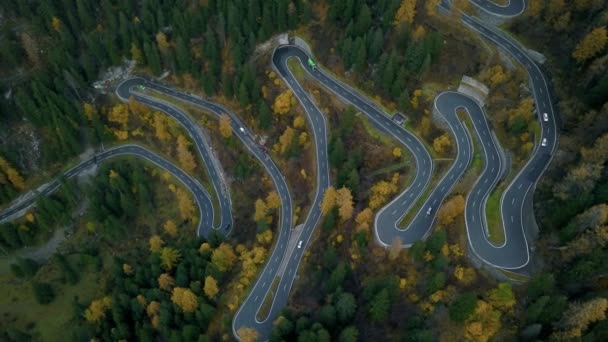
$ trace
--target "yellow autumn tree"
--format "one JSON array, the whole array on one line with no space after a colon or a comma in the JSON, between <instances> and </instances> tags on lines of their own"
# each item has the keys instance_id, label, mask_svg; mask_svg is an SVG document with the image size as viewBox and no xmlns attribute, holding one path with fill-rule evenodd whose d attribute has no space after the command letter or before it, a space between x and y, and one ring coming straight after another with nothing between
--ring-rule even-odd
<instances>
[{"instance_id":1,"label":"yellow autumn tree","mask_svg":"<svg viewBox=\"0 0 608 342\"><path fill-rule=\"evenodd\" d=\"M197 309L198 305L198 300L196 295L188 288L177 287L173 289L171 298L172 302L179 306L185 313L189 313L193 312Z\"/></svg>"},{"instance_id":2,"label":"yellow autumn tree","mask_svg":"<svg viewBox=\"0 0 608 342\"><path fill-rule=\"evenodd\" d=\"M213 251L211 258L212 263L217 266L218 270L221 272L225 272L231 269L235 264L237 260L237 257L233 249L230 245L226 243L222 243L220 246Z\"/></svg>"},{"instance_id":3,"label":"yellow autumn tree","mask_svg":"<svg viewBox=\"0 0 608 342\"><path fill-rule=\"evenodd\" d=\"M402 149L398 147L395 147L392 152L393 157L397 158L395 159L400 159L402 156Z\"/></svg>"},{"instance_id":4,"label":"yellow autumn tree","mask_svg":"<svg viewBox=\"0 0 608 342\"><path fill-rule=\"evenodd\" d=\"M608 41L608 32L606 27L600 27L594 29L585 36L582 41L577 44L573 53L573 57L579 62L583 62L588 60L594 57L599 53L604 50Z\"/></svg>"},{"instance_id":5,"label":"yellow autumn tree","mask_svg":"<svg viewBox=\"0 0 608 342\"><path fill-rule=\"evenodd\" d=\"M266 200L267 209L272 210L279 208L281 204L281 200L276 191L272 191L267 195Z\"/></svg>"},{"instance_id":6,"label":"yellow autumn tree","mask_svg":"<svg viewBox=\"0 0 608 342\"><path fill-rule=\"evenodd\" d=\"M133 273L133 269L130 265L125 263L122 267L123 268L123 272L127 275L132 275Z\"/></svg>"},{"instance_id":7,"label":"yellow autumn tree","mask_svg":"<svg viewBox=\"0 0 608 342\"><path fill-rule=\"evenodd\" d=\"M113 123L119 124L124 129L128 125L129 119L129 112L127 104L117 104L109 111L108 116L108 120Z\"/></svg>"},{"instance_id":8,"label":"yellow autumn tree","mask_svg":"<svg viewBox=\"0 0 608 342\"><path fill-rule=\"evenodd\" d=\"M371 222L373 218L373 212L370 208L366 208L363 210L356 216L355 221L357 224L357 231L369 231Z\"/></svg>"},{"instance_id":9,"label":"yellow autumn tree","mask_svg":"<svg viewBox=\"0 0 608 342\"><path fill-rule=\"evenodd\" d=\"M153 252L160 252L161 249L164 244L164 242L159 235L154 235L149 239L150 251Z\"/></svg>"},{"instance_id":10,"label":"yellow autumn tree","mask_svg":"<svg viewBox=\"0 0 608 342\"><path fill-rule=\"evenodd\" d=\"M345 187L341 187L337 192L336 203L339 209L339 215L342 221L346 221L352 217L354 209L353 197L349 188Z\"/></svg>"},{"instance_id":11,"label":"yellow autumn tree","mask_svg":"<svg viewBox=\"0 0 608 342\"><path fill-rule=\"evenodd\" d=\"M261 199L257 199L255 203L254 222L259 222L265 219L267 214L268 208L265 202Z\"/></svg>"},{"instance_id":12,"label":"yellow autumn tree","mask_svg":"<svg viewBox=\"0 0 608 342\"><path fill-rule=\"evenodd\" d=\"M177 155L180 166L187 172L190 173L195 169L197 165L194 155L190 152L189 148L191 144L186 137L180 134L177 139Z\"/></svg>"},{"instance_id":13,"label":"yellow autumn tree","mask_svg":"<svg viewBox=\"0 0 608 342\"><path fill-rule=\"evenodd\" d=\"M442 0L427 0L423 3L425 3L425 10L427 15L431 17L435 16L437 12L437 8L439 5L441 1Z\"/></svg>"},{"instance_id":14,"label":"yellow autumn tree","mask_svg":"<svg viewBox=\"0 0 608 342\"><path fill-rule=\"evenodd\" d=\"M175 284L175 280L174 279L170 274L166 273L162 273L158 278L158 280L159 288L166 291L171 291Z\"/></svg>"},{"instance_id":15,"label":"yellow autumn tree","mask_svg":"<svg viewBox=\"0 0 608 342\"><path fill-rule=\"evenodd\" d=\"M166 270L171 270L176 265L179 260L181 256L180 252L177 250L173 248L169 247L163 247L160 252L161 266Z\"/></svg>"},{"instance_id":16,"label":"yellow autumn tree","mask_svg":"<svg viewBox=\"0 0 608 342\"><path fill-rule=\"evenodd\" d=\"M179 211L180 211L180 215L182 219L187 220L192 218L194 214L194 205L192 201L189 193L182 189L178 188L175 193L177 198Z\"/></svg>"},{"instance_id":17,"label":"yellow autumn tree","mask_svg":"<svg viewBox=\"0 0 608 342\"><path fill-rule=\"evenodd\" d=\"M476 278L476 274L474 269L459 265L455 267L454 271L454 275L457 280L464 285L468 285L472 284L475 280Z\"/></svg>"},{"instance_id":18,"label":"yellow autumn tree","mask_svg":"<svg viewBox=\"0 0 608 342\"><path fill-rule=\"evenodd\" d=\"M294 136L296 132L292 127L287 126L285 130L281 136L279 137L279 141L277 145L278 149L278 153L284 154L290 146L293 140Z\"/></svg>"},{"instance_id":19,"label":"yellow autumn tree","mask_svg":"<svg viewBox=\"0 0 608 342\"><path fill-rule=\"evenodd\" d=\"M270 229L266 229L266 230L256 235L256 238L257 242L263 245L269 245L272 241L272 237L273 235L271 230Z\"/></svg>"},{"instance_id":20,"label":"yellow autumn tree","mask_svg":"<svg viewBox=\"0 0 608 342\"><path fill-rule=\"evenodd\" d=\"M448 225L452 223L456 217L460 215L464 212L465 206L465 198L461 195L456 195L451 198L440 207L438 214L438 220L440 225Z\"/></svg>"},{"instance_id":21,"label":"yellow autumn tree","mask_svg":"<svg viewBox=\"0 0 608 342\"><path fill-rule=\"evenodd\" d=\"M233 134L230 117L226 114L225 113L220 116L218 125L221 136L225 138L230 138Z\"/></svg>"},{"instance_id":22,"label":"yellow autumn tree","mask_svg":"<svg viewBox=\"0 0 608 342\"><path fill-rule=\"evenodd\" d=\"M21 190L25 189L25 182L23 178L16 169L9 164L4 158L0 157L0 170L5 174L9 181L17 190ZM0 178L2 174L0 171Z\"/></svg>"},{"instance_id":23,"label":"yellow autumn tree","mask_svg":"<svg viewBox=\"0 0 608 342\"><path fill-rule=\"evenodd\" d=\"M451 149L452 143L450 137L447 133L445 133L440 136L434 139L433 142L433 148L435 152L442 155L446 153Z\"/></svg>"},{"instance_id":24,"label":"yellow autumn tree","mask_svg":"<svg viewBox=\"0 0 608 342\"><path fill-rule=\"evenodd\" d=\"M85 318L88 322L94 323L98 323L104 318L107 311L112 305L112 301L111 297L108 296L92 301L88 308L86 309L84 314Z\"/></svg>"},{"instance_id":25,"label":"yellow autumn tree","mask_svg":"<svg viewBox=\"0 0 608 342\"><path fill-rule=\"evenodd\" d=\"M95 107L91 104L86 102L83 105L83 110L84 114L87 119L87 120L92 121L97 117L97 111Z\"/></svg>"},{"instance_id":26,"label":"yellow autumn tree","mask_svg":"<svg viewBox=\"0 0 608 342\"><path fill-rule=\"evenodd\" d=\"M204 287L204 292L207 297L211 299L215 298L215 297L219 291L218 287L217 282L212 276L208 276L205 278Z\"/></svg>"},{"instance_id":27,"label":"yellow autumn tree","mask_svg":"<svg viewBox=\"0 0 608 342\"><path fill-rule=\"evenodd\" d=\"M413 40L417 41L421 41L426 35L426 31L422 25L418 25L414 31L413 30L412 36Z\"/></svg>"},{"instance_id":28,"label":"yellow autumn tree","mask_svg":"<svg viewBox=\"0 0 608 342\"><path fill-rule=\"evenodd\" d=\"M241 327L237 332L238 337L240 337L240 341L243 342L254 342L258 340L259 336L259 335L258 331L252 328L248 327Z\"/></svg>"},{"instance_id":29,"label":"yellow autumn tree","mask_svg":"<svg viewBox=\"0 0 608 342\"><path fill-rule=\"evenodd\" d=\"M582 303L575 303L571 304L567 311L565 311L558 325L561 329L553 334L553 340L568 340L582 336L583 332L585 332L590 324L606 319L606 313L608 309L608 299L604 298L595 298Z\"/></svg>"},{"instance_id":30,"label":"yellow autumn tree","mask_svg":"<svg viewBox=\"0 0 608 342\"><path fill-rule=\"evenodd\" d=\"M276 114L282 115L288 113L292 105L294 99L292 91L288 89L277 96L272 106L273 112Z\"/></svg>"},{"instance_id":31,"label":"yellow autumn tree","mask_svg":"<svg viewBox=\"0 0 608 342\"><path fill-rule=\"evenodd\" d=\"M338 194L333 186L329 186L326 190L324 194L323 200L321 204L321 211L323 215L327 214L336 206Z\"/></svg>"},{"instance_id":32,"label":"yellow autumn tree","mask_svg":"<svg viewBox=\"0 0 608 342\"><path fill-rule=\"evenodd\" d=\"M487 297L489 302L493 307L505 312L509 311L513 308L516 303L515 295L514 295L511 284L504 282L500 282L497 287L488 291L488 295Z\"/></svg>"},{"instance_id":33,"label":"yellow autumn tree","mask_svg":"<svg viewBox=\"0 0 608 342\"><path fill-rule=\"evenodd\" d=\"M53 16L51 20L51 25L56 32L60 32L61 30L61 26L62 22L61 21L58 17L54 16Z\"/></svg>"},{"instance_id":34,"label":"yellow autumn tree","mask_svg":"<svg viewBox=\"0 0 608 342\"><path fill-rule=\"evenodd\" d=\"M501 313L498 311L493 309L491 305L482 300L479 300L473 316L466 321L465 326L465 337L468 341L481 342L486 342L492 338L501 328Z\"/></svg>"},{"instance_id":35,"label":"yellow autumn tree","mask_svg":"<svg viewBox=\"0 0 608 342\"><path fill-rule=\"evenodd\" d=\"M300 128L304 127L305 121L304 117L300 115L299 115L294 119L293 123L293 127L297 129Z\"/></svg>"},{"instance_id":36,"label":"yellow autumn tree","mask_svg":"<svg viewBox=\"0 0 608 342\"><path fill-rule=\"evenodd\" d=\"M168 129L167 118L165 115L159 112L154 112L153 117L153 126L155 130L155 136L160 140L165 142L171 139L171 134Z\"/></svg>"},{"instance_id":37,"label":"yellow autumn tree","mask_svg":"<svg viewBox=\"0 0 608 342\"><path fill-rule=\"evenodd\" d=\"M413 23L416 12L416 0L402 0L399 8L395 16L394 25L398 25L404 22L409 24Z\"/></svg>"},{"instance_id":38,"label":"yellow autumn tree","mask_svg":"<svg viewBox=\"0 0 608 342\"><path fill-rule=\"evenodd\" d=\"M393 194L397 191L397 186L391 182L384 181L380 181L371 187L371 193L369 201L369 209L373 210L377 209L384 205L388 199L388 195L389 196Z\"/></svg>"},{"instance_id":39,"label":"yellow autumn tree","mask_svg":"<svg viewBox=\"0 0 608 342\"><path fill-rule=\"evenodd\" d=\"M155 37L156 39L157 45L160 51L163 53L167 52L167 51L170 46L170 45L165 34L162 32L158 32Z\"/></svg>"},{"instance_id":40,"label":"yellow autumn tree","mask_svg":"<svg viewBox=\"0 0 608 342\"><path fill-rule=\"evenodd\" d=\"M176 237L177 235L177 226L173 220L167 220L163 226L163 230L170 236L172 237Z\"/></svg>"},{"instance_id":41,"label":"yellow autumn tree","mask_svg":"<svg viewBox=\"0 0 608 342\"><path fill-rule=\"evenodd\" d=\"M131 96L129 99L128 104L129 110L135 115L145 120L147 120L149 116L150 111L149 108L142 103L138 101L133 97L135 96Z\"/></svg>"}]
</instances>

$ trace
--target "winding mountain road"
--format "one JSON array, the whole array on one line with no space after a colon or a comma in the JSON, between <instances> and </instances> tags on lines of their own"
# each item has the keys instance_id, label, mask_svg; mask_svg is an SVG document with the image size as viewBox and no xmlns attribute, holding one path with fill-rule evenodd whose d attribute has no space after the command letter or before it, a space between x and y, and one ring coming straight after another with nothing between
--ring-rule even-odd
<instances>
[{"instance_id":1,"label":"winding mountain road","mask_svg":"<svg viewBox=\"0 0 608 342\"><path fill-rule=\"evenodd\" d=\"M321 217L320 206L324 192L330 185L328 155L328 130L325 117L289 69L287 62L292 58L301 64L307 75L343 101L351 104L405 147L414 158L416 169L408 187L377 213L374 223L374 234L377 242L386 247L398 239L403 248L429 236L436 219L437 211L454 186L467 171L473 159L473 135L483 151L483 169L466 199L465 220L469 245L474 254L484 262L497 268L515 270L525 268L530 260L528 239L535 224L531 203L536 184L551 160L558 144L558 131L548 86L541 69L528 55L526 49L503 32L463 13L461 21L464 25L508 54L527 71L540 125L540 136L535 137L536 145L528 161L511 180L501 197L500 212L506 241L500 246L489 241L485 210L487 199L507 172L502 150L491 128L484 110L474 99L458 92L448 91L439 94L434 101L434 111L449 129L456 148L456 157L449 169L432 185L434 162L424 143L406 129L396 123L372 101L319 67L310 68L307 62L311 57L306 50L292 44L276 47L272 57L272 66L295 95L305 111L314 139L317 179L311 207L302 225L294 229L291 194L283 176L272 160L256 142L254 137L236 115L222 106L193 95L141 78L130 78L117 86L116 93L124 102L132 97L175 118L190 134L205 165L217 195L221 214L219 226L214 227L212 200L199 182L168 161L141 146L129 145L109 149L67 171L64 176L71 177L100 161L119 155L129 154L141 157L172 173L193 192L201 214L198 233L206 236L212 227L227 235L232 228L230 194L220 166L197 123L174 104L143 91L143 87L215 114L229 116L233 132L248 150L264 167L272 179L281 201L279 232L272 253L247 297L235 315L232 325L234 336L241 327L255 328L265 340L273 327L272 323L286 304L304 252ZM525 0L511 0L504 7L487 0L471 0L478 7L496 16L513 17L525 10ZM31 199L0 213L0 220L31 205L36 199ZM258 319L259 312L271 290L273 299L265 318ZM472 133L457 112L463 109L474 129ZM59 180L54 180L40 194L47 194L59 187ZM402 228L401 221L415 208L413 218ZM441 7L449 8L449 0L442 0ZM302 241L301 248L295 246Z\"/></svg>"},{"instance_id":2,"label":"winding mountain road","mask_svg":"<svg viewBox=\"0 0 608 342\"><path fill-rule=\"evenodd\" d=\"M199 209L199 222L197 232L201 233L205 231L205 227L211 227L213 223L213 209L211 200L209 195L203 186L195 179L169 161L150 150L144 147L133 144L129 144L110 148L104 151L95 154L93 157L82 162L62 174L62 176L69 179L89 169L99 163L108 159L120 156L128 155L138 157L146 160L152 163L170 173L189 189L192 194ZM57 178L43 186L43 190L37 191L36 195L0 213L0 220L3 220L29 207L35 203L39 196L45 196L50 194L57 190L61 185L61 179Z\"/></svg>"}]
</instances>

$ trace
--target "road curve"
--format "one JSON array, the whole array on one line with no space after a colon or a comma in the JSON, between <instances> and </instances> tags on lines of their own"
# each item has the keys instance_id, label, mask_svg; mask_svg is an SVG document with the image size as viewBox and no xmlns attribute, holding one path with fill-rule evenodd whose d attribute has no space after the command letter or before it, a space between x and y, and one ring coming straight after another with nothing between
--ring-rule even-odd
<instances>
[{"instance_id":1,"label":"road curve","mask_svg":"<svg viewBox=\"0 0 608 342\"><path fill-rule=\"evenodd\" d=\"M490 0L468 0L480 9L492 15L506 18L510 18L515 17L523 13L526 8L526 0L508 0L506 5L502 5L498 4Z\"/></svg>"},{"instance_id":2,"label":"road curve","mask_svg":"<svg viewBox=\"0 0 608 342\"><path fill-rule=\"evenodd\" d=\"M131 78L120 83L115 90L116 95L124 102L128 102L129 98L132 97L139 102L156 109L172 117L181 124L192 138L203 162L204 163L211 182L215 190L218 199L220 215L220 221L218 226L205 226L205 229L213 228L222 234L227 235L231 232L233 225L233 220L232 216L230 194L222 174L221 166L211 151L211 149L201 129L193 119L176 106L164 100L149 96L136 91L136 87L141 85L146 80L139 78ZM207 236L210 231L203 231L202 235Z\"/></svg>"},{"instance_id":3,"label":"road curve","mask_svg":"<svg viewBox=\"0 0 608 342\"><path fill-rule=\"evenodd\" d=\"M195 201L199 209L199 220L197 232L200 235L209 229L205 227L211 227L213 223L213 212L212 203L209 195L202 185L195 179L169 161L142 146L131 144L111 148L101 152L97 153L91 158L82 162L62 174L62 176L69 179L105 160L119 156L130 155L144 159L152 163L170 173L182 183L193 195ZM27 208L35 203L39 196L45 196L50 194L57 190L62 184L59 177L48 183L42 190L36 192L36 195L0 213L0 222L16 213Z\"/></svg>"}]
</instances>

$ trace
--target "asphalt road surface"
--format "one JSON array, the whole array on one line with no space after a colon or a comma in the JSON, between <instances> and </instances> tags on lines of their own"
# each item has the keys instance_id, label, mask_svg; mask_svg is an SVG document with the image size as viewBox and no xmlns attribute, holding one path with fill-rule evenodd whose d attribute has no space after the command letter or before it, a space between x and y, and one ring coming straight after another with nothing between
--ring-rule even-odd
<instances>
[{"instance_id":1,"label":"asphalt road surface","mask_svg":"<svg viewBox=\"0 0 608 342\"><path fill-rule=\"evenodd\" d=\"M508 18L514 17L519 15L523 13L526 7L526 0L508 0L507 4L503 5L495 4L497 3L487 0L468 0L476 6L486 12L493 15Z\"/></svg>"},{"instance_id":2,"label":"asphalt road surface","mask_svg":"<svg viewBox=\"0 0 608 342\"><path fill-rule=\"evenodd\" d=\"M104 151L97 153L91 158L66 171L62 176L69 179L105 160L119 156L129 155L138 157L146 160L170 173L190 190L199 209L199 215L200 219L197 231L200 233L204 231L204 227L211 227L213 222L213 209L210 196L201 184L195 179L169 161L142 146L130 144L114 147ZM36 195L1 213L0 214L0 220L7 218L18 212L27 208L35 203L39 196L46 196L57 190L61 186L61 182L60 178L56 178L45 186L43 190L39 191Z\"/></svg>"}]
</instances>

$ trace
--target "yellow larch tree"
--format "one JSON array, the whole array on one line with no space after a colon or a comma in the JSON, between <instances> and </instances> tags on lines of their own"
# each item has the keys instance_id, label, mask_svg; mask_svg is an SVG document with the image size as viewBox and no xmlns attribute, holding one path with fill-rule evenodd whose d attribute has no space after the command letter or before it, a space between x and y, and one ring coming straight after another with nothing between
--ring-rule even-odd
<instances>
[{"instance_id":1,"label":"yellow larch tree","mask_svg":"<svg viewBox=\"0 0 608 342\"><path fill-rule=\"evenodd\" d=\"M172 302L179 306L185 313L189 313L193 312L197 309L198 305L198 300L196 295L188 288L175 287L173 290L171 298Z\"/></svg>"},{"instance_id":2,"label":"yellow larch tree","mask_svg":"<svg viewBox=\"0 0 608 342\"><path fill-rule=\"evenodd\" d=\"M58 17L54 16L51 19L51 25L56 32L60 32L61 30L61 26L62 22L61 21Z\"/></svg>"},{"instance_id":3,"label":"yellow larch tree","mask_svg":"<svg viewBox=\"0 0 608 342\"><path fill-rule=\"evenodd\" d=\"M17 190L21 190L25 189L25 182L23 178L16 169L9 164L4 158L0 157L0 172L0 176L4 173L8 179L8 180Z\"/></svg>"},{"instance_id":4,"label":"yellow larch tree","mask_svg":"<svg viewBox=\"0 0 608 342\"><path fill-rule=\"evenodd\" d=\"M220 116L218 124L219 129L221 136L225 138L229 138L231 137L233 133L230 117L226 114L225 113Z\"/></svg>"},{"instance_id":5,"label":"yellow larch tree","mask_svg":"<svg viewBox=\"0 0 608 342\"><path fill-rule=\"evenodd\" d=\"M370 208L366 208L363 210L356 216L355 221L357 224L357 231L368 231L370 230L370 226L373 218L373 212Z\"/></svg>"},{"instance_id":6,"label":"yellow larch tree","mask_svg":"<svg viewBox=\"0 0 608 342\"><path fill-rule=\"evenodd\" d=\"M577 44L573 53L573 57L579 62L584 62L594 57L599 53L604 50L608 41L608 32L606 27L600 27L594 29L585 36L582 41Z\"/></svg>"},{"instance_id":7,"label":"yellow larch tree","mask_svg":"<svg viewBox=\"0 0 608 342\"><path fill-rule=\"evenodd\" d=\"M402 0L399 8L395 16L394 25L398 25L404 22L409 24L413 23L416 12L416 0Z\"/></svg>"},{"instance_id":8,"label":"yellow larch tree","mask_svg":"<svg viewBox=\"0 0 608 342\"><path fill-rule=\"evenodd\" d=\"M398 147L396 147L392 150L392 154L396 159L400 159L402 156L402 149Z\"/></svg>"},{"instance_id":9,"label":"yellow larch tree","mask_svg":"<svg viewBox=\"0 0 608 342\"><path fill-rule=\"evenodd\" d=\"M371 193L369 201L369 209L374 210L379 208L388 201L388 196L394 194L397 190L397 186L391 182L384 181L380 181L372 186Z\"/></svg>"},{"instance_id":10,"label":"yellow larch tree","mask_svg":"<svg viewBox=\"0 0 608 342\"><path fill-rule=\"evenodd\" d=\"M132 275L133 273L133 267L128 264L125 263L122 265L123 271L125 274L126 275Z\"/></svg>"},{"instance_id":11,"label":"yellow larch tree","mask_svg":"<svg viewBox=\"0 0 608 342\"><path fill-rule=\"evenodd\" d=\"M154 112L153 117L153 126L155 130L155 136L160 140L166 142L172 138L171 134L168 129L167 118L165 115L159 112Z\"/></svg>"},{"instance_id":12,"label":"yellow larch tree","mask_svg":"<svg viewBox=\"0 0 608 342\"><path fill-rule=\"evenodd\" d=\"M255 209L254 216L253 218L255 222L259 222L265 219L268 211L268 207L265 202L261 199L257 199L255 203Z\"/></svg>"},{"instance_id":13,"label":"yellow larch tree","mask_svg":"<svg viewBox=\"0 0 608 342\"><path fill-rule=\"evenodd\" d=\"M177 139L177 155L180 166L187 172L190 173L196 168L197 164L194 156L189 149L190 143L186 137L180 134Z\"/></svg>"},{"instance_id":14,"label":"yellow larch tree","mask_svg":"<svg viewBox=\"0 0 608 342\"><path fill-rule=\"evenodd\" d=\"M165 34L162 32L158 32L155 37L156 39L157 45L160 51L163 53L167 52L167 51L170 46L170 45Z\"/></svg>"},{"instance_id":15,"label":"yellow larch tree","mask_svg":"<svg viewBox=\"0 0 608 342\"><path fill-rule=\"evenodd\" d=\"M304 127L305 121L304 117L300 115L296 116L293 122L293 126L296 130L297 129Z\"/></svg>"},{"instance_id":16,"label":"yellow larch tree","mask_svg":"<svg viewBox=\"0 0 608 342\"><path fill-rule=\"evenodd\" d=\"M437 12L437 8L441 1L442 0L426 0L425 3L425 10L427 15L431 17L433 17L435 16Z\"/></svg>"},{"instance_id":17,"label":"yellow larch tree","mask_svg":"<svg viewBox=\"0 0 608 342\"><path fill-rule=\"evenodd\" d=\"M219 291L218 284L217 286L217 282L212 276L208 276L205 278L204 287L204 292L207 297L213 300Z\"/></svg>"},{"instance_id":18,"label":"yellow larch tree","mask_svg":"<svg viewBox=\"0 0 608 342\"><path fill-rule=\"evenodd\" d=\"M595 298L582 303L573 303L564 313L561 320L558 325L562 330L555 332L552 336L554 340L568 340L582 336L582 333L585 332L590 324L606 319L606 313L608 309L608 299L604 298Z\"/></svg>"},{"instance_id":19,"label":"yellow larch tree","mask_svg":"<svg viewBox=\"0 0 608 342\"><path fill-rule=\"evenodd\" d=\"M440 136L434 139L433 142L433 148L435 152L442 155L446 153L451 149L452 143L450 137L448 134L449 133L445 133Z\"/></svg>"},{"instance_id":20,"label":"yellow larch tree","mask_svg":"<svg viewBox=\"0 0 608 342\"><path fill-rule=\"evenodd\" d=\"M273 113L281 115L288 113L294 101L295 101L293 95L292 90L288 89L276 97L272 107Z\"/></svg>"},{"instance_id":21,"label":"yellow larch tree","mask_svg":"<svg viewBox=\"0 0 608 342\"><path fill-rule=\"evenodd\" d=\"M187 220L192 219L194 214L194 205L191 199L190 194L181 188L178 188L175 193L178 201L178 206L180 213L181 219Z\"/></svg>"},{"instance_id":22,"label":"yellow larch tree","mask_svg":"<svg viewBox=\"0 0 608 342\"><path fill-rule=\"evenodd\" d=\"M438 214L438 220L440 225L448 225L452 223L456 217L460 215L464 212L465 204L465 198L461 195L456 195L451 198L440 207Z\"/></svg>"},{"instance_id":23,"label":"yellow larch tree","mask_svg":"<svg viewBox=\"0 0 608 342\"><path fill-rule=\"evenodd\" d=\"M351 218L353 214L354 208L353 197L349 188L345 187L341 187L337 192L336 203L339 208L339 214L341 221L345 221Z\"/></svg>"},{"instance_id":24,"label":"yellow larch tree","mask_svg":"<svg viewBox=\"0 0 608 342\"><path fill-rule=\"evenodd\" d=\"M330 185L326 190L324 194L322 203L321 204L321 211L323 215L327 215L336 205L337 201L337 197L338 195L334 187Z\"/></svg>"},{"instance_id":25,"label":"yellow larch tree","mask_svg":"<svg viewBox=\"0 0 608 342\"><path fill-rule=\"evenodd\" d=\"M237 257L233 249L230 245L226 243L222 243L220 246L213 251L211 258L212 263L217 266L218 270L221 272L225 272L231 269L235 264L237 260Z\"/></svg>"},{"instance_id":26,"label":"yellow larch tree","mask_svg":"<svg viewBox=\"0 0 608 342\"><path fill-rule=\"evenodd\" d=\"M87 120L92 121L96 118L97 118L97 111L95 107L91 104L87 102L86 101L83 105L83 110L84 114L87 119Z\"/></svg>"},{"instance_id":27,"label":"yellow larch tree","mask_svg":"<svg viewBox=\"0 0 608 342\"><path fill-rule=\"evenodd\" d=\"M93 300L89 306L85 311L84 316L87 321L93 323L98 323L104 318L107 311L112 305L112 301L111 297L107 296L100 299Z\"/></svg>"},{"instance_id":28,"label":"yellow larch tree","mask_svg":"<svg viewBox=\"0 0 608 342\"><path fill-rule=\"evenodd\" d=\"M172 237L176 237L177 235L177 226L173 220L167 220L163 226L163 230L170 236Z\"/></svg>"},{"instance_id":29,"label":"yellow larch tree","mask_svg":"<svg viewBox=\"0 0 608 342\"><path fill-rule=\"evenodd\" d=\"M421 41L426 35L426 31L422 25L418 25L414 31L413 30L412 36L413 40L417 41Z\"/></svg>"},{"instance_id":30,"label":"yellow larch tree","mask_svg":"<svg viewBox=\"0 0 608 342\"><path fill-rule=\"evenodd\" d=\"M501 313L497 310L493 309L491 305L482 300L479 300L473 316L466 321L465 326L465 337L468 341L481 342L486 342L492 338L501 328Z\"/></svg>"},{"instance_id":31,"label":"yellow larch tree","mask_svg":"<svg viewBox=\"0 0 608 342\"><path fill-rule=\"evenodd\" d=\"M266 200L267 209L272 210L279 208L281 204L281 200L276 191L272 191L267 195Z\"/></svg>"},{"instance_id":32,"label":"yellow larch tree","mask_svg":"<svg viewBox=\"0 0 608 342\"><path fill-rule=\"evenodd\" d=\"M164 241L162 239L159 235L154 235L149 239L150 251L153 252L160 252L163 245L164 245Z\"/></svg>"},{"instance_id":33,"label":"yellow larch tree","mask_svg":"<svg viewBox=\"0 0 608 342\"><path fill-rule=\"evenodd\" d=\"M292 127L287 126L285 130L281 136L279 137L278 150L281 154L284 154L290 146L293 140L294 136L296 132Z\"/></svg>"},{"instance_id":34,"label":"yellow larch tree","mask_svg":"<svg viewBox=\"0 0 608 342\"><path fill-rule=\"evenodd\" d=\"M173 269L179 260L181 256L180 252L177 250L173 248L169 247L163 247L160 252L161 265L165 270L169 270Z\"/></svg>"},{"instance_id":35,"label":"yellow larch tree","mask_svg":"<svg viewBox=\"0 0 608 342\"><path fill-rule=\"evenodd\" d=\"M266 229L266 230L256 235L256 241L262 245L269 245L272 241L272 239L273 235L271 230L270 229Z\"/></svg>"},{"instance_id":36,"label":"yellow larch tree","mask_svg":"<svg viewBox=\"0 0 608 342\"><path fill-rule=\"evenodd\" d=\"M129 120L129 112L127 104L118 104L113 106L111 110L109 111L108 116L108 120L113 123L119 124L124 130L128 124Z\"/></svg>"},{"instance_id":37,"label":"yellow larch tree","mask_svg":"<svg viewBox=\"0 0 608 342\"><path fill-rule=\"evenodd\" d=\"M158 280L159 288L166 291L172 291L173 288L175 284L175 280L174 279L170 274L166 273L162 273L158 278Z\"/></svg>"},{"instance_id":38,"label":"yellow larch tree","mask_svg":"<svg viewBox=\"0 0 608 342\"><path fill-rule=\"evenodd\" d=\"M259 339L259 335L258 331L252 328L248 327L242 327L237 331L237 335L241 338L240 339L241 342L255 342Z\"/></svg>"}]
</instances>

